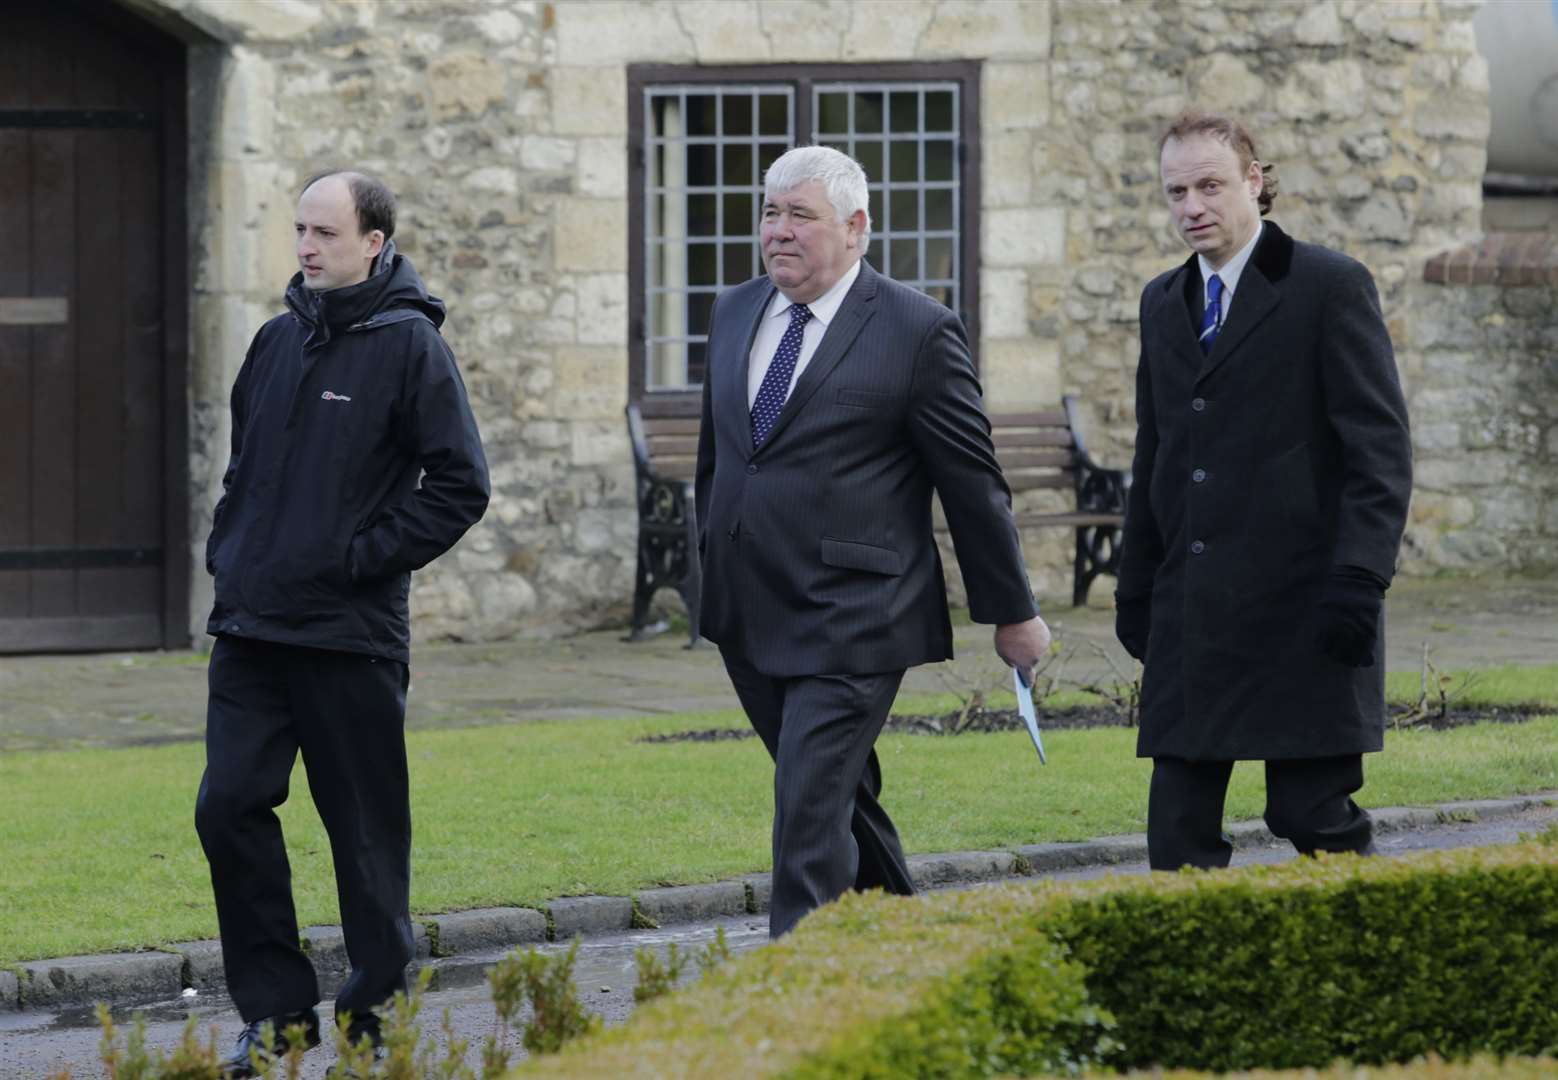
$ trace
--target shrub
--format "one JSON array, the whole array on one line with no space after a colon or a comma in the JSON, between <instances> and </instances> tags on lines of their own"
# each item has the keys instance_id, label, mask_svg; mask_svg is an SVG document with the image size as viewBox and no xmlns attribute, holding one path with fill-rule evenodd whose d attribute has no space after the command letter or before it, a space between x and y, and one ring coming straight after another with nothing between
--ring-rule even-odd
<instances>
[{"instance_id":1,"label":"shrub","mask_svg":"<svg viewBox=\"0 0 1558 1080\"><path fill-rule=\"evenodd\" d=\"M1228 1069L1406 1061L1432 1052L1461 1059L1479 1052L1551 1056L1558 1047L1558 846L1535 844L1437 853L1401 860L1331 857L1229 872L1109 879L1077 885L1010 885L912 900L851 895L809 917L786 940L721 967L699 986L648 1005L628 1026L519 1069L517 1076L876 1078L1071 1074L1104 1066ZM1380 1075L1484 1078L1554 1075L1485 1061L1463 1074L1433 1062Z\"/></svg>"}]
</instances>

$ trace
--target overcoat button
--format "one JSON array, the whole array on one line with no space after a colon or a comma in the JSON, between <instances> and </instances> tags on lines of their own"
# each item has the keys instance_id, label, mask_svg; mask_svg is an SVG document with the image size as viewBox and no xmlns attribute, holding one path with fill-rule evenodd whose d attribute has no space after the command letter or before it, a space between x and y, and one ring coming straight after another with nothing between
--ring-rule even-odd
<instances>
[{"instance_id":1,"label":"overcoat button","mask_svg":"<svg viewBox=\"0 0 1558 1080\"><path fill-rule=\"evenodd\" d=\"M1207 474L1205 470L1197 467L1192 474L1193 482L1200 483L1206 480Z\"/></svg>"},{"instance_id":2,"label":"overcoat button","mask_svg":"<svg viewBox=\"0 0 1558 1080\"><path fill-rule=\"evenodd\" d=\"M1204 552L1206 546L1202 540L1196 540L1191 543L1190 549L1192 553L1198 555Z\"/></svg>"},{"instance_id":3,"label":"overcoat button","mask_svg":"<svg viewBox=\"0 0 1558 1080\"><path fill-rule=\"evenodd\" d=\"M749 475L757 474L759 470L758 466L754 463L748 465L746 470Z\"/></svg>"},{"instance_id":4,"label":"overcoat button","mask_svg":"<svg viewBox=\"0 0 1558 1080\"><path fill-rule=\"evenodd\" d=\"M1198 412L1204 411L1206 407L1206 403L1203 398L1197 397L1192 400L1191 405L1192 410Z\"/></svg>"}]
</instances>

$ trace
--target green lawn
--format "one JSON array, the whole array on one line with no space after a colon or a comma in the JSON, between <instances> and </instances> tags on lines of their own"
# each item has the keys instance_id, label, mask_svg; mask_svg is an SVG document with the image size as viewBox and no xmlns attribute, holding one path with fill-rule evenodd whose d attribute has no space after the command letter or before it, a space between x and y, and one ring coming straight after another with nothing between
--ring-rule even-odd
<instances>
[{"instance_id":1,"label":"green lawn","mask_svg":"<svg viewBox=\"0 0 1558 1080\"><path fill-rule=\"evenodd\" d=\"M566 721L413 733L409 736L415 829L413 907L426 913L476 906L535 903L567 893L620 894L651 885L705 881L767 868L772 770L758 742L642 744L641 735L690 728L745 725L739 714L722 713L638 721ZM29 753L0 756L0 818L6 833L0 870L0 962L137 947L216 935L206 868L193 828L193 801L204 759L200 744L152 748ZM1024 734L884 737L879 743L886 783L884 798L912 852L986 848L1142 830L1149 765L1134 758L1134 731L1051 731L1045 740L1051 764L1041 769ZM1558 712L1520 725L1484 725L1447 732L1391 732L1385 754L1371 757L1361 802L1374 807L1558 790ZM282 814L289 843L302 924L338 922L328 847L299 770ZM1558 667L1490 670L1475 685L1481 699L1558 702ZM1239 766L1228 803L1230 818L1258 817L1261 809L1259 765ZM1416 676L1399 686L1392 676L1393 693L1416 696Z\"/></svg>"}]
</instances>

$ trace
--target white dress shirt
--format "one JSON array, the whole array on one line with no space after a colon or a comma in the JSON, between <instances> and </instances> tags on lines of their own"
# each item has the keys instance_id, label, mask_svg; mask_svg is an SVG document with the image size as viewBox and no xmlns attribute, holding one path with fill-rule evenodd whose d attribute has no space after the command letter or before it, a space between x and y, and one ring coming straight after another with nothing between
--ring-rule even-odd
<instances>
[{"instance_id":1,"label":"white dress shirt","mask_svg":"<svg viewBox=\"0 0 1558 1080\"><path fill-rule=\"evenodd\" d=\"M1220 300L1221 306L1219 328L1226 324L1229 312L1238 281L1262 234L1264 222L1258 221L1254 236L1220 269L1214 270L1204 256L1197 254L1203 285L1203 312L1208 304L1207 283L1212 275L1216 274L1222 282L1223 290Z\"/></svg>"},{"instance_id":2,"label":"white dress shirt","mask_svg":"<svg viewBox=\"0 0 1558 1080\"><path fill-rule=\"evenodd\" d=\"M860 265L858 259L837 283L819 298L807 305L812 316L804 326L801 349L785 395L786 400L813 355L859 273ZM749 359L748 397L750 409L754 405L765 375L789 324L789 311L792 305L782 292L776 292L763 317L755 337Z\"/></svg>"}]
</instances>

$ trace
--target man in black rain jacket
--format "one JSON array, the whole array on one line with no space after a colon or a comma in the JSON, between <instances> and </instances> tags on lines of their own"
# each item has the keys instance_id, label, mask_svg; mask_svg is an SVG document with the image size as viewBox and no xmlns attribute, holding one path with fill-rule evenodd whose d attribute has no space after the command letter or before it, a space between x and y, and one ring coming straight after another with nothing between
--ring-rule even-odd
<instances>
[{"instance_id":1,"label":"man in black rain jacket","mask_svg":"<svg viewBox=\"0 0 1558 1080\"><path fill-rule=\"evenodd\" d=\"M313 798L330 838L351 975L336 998L336 1014L350 1014L352 1038L381 1042L374 1010L403 988L414 941L409 914L410 812L403 724L408 675L410 574L445 552L482 516L490 496L487 469L475 421L453 355L438 331L446 312L393 244L395 198L381 183L358 172L316 176L300 194L296 224L299 270L286 291L287 312L267 322L255 337L233 388L231 456L207 547L207 568L215 580L205 774L197 801L197 828L211 867L228 989L246 1024L226 1075L253 1075L250 1053L268 1020L282 1045L286 1027L301 1024L308 1047L318 1042L318 985L299 938L283 836L273 809L286 800L293 763L301 749Z\"/></svg>"}]
</instances>

